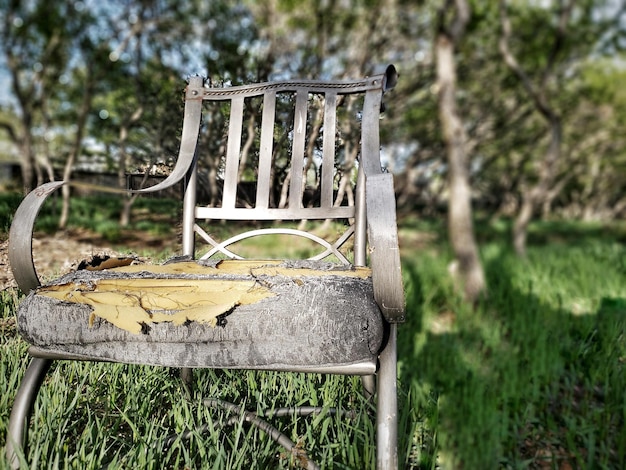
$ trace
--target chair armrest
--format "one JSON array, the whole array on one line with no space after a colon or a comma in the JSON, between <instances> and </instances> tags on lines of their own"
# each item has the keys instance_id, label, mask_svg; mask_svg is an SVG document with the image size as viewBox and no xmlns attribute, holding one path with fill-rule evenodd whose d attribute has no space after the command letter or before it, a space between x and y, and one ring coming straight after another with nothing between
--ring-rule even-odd
<instances>
[{"instance_id":1,"label":"chair armrest","mask_svg":"<svg viewBox=\"0 0 626 470\"><path fill-rule=\"evenodd\" d=\"M392 323L404 322L405 318L405 301L397 231L395 197L393 186L393 175L386 173L379 173L365 176L366 204L369 247L369 253L371 264L374 296L386 320Z\"/></svg>"},{"instance_id":2,"label":"chair armrest","mask_svg":"<svg viewBox=\"0 0 626 470\"><path fill-rule=\"evenodd\" d=\"M33 263L32 250L32 239L34 223L38 212L49 195L57 189L64 185L76 186L104 192L117 193L146 193L160 191L168 188L179 182L188 174L195 163L195 155L199 129L201 121L202 99L196 97L202 86L202 78L193 76L187 89L188 99L186 100L180 148L175 167L165 180L153 186L136 190L130 190L100 186L82 182L55 181L41 185L26 196L16 211L11 227L9 237L9 260L14 277L19 287L23 292L27 293L41 285Z\"/></svg>"},{"instance_id":3,"label":"chair armrest","mask_svg":"<svg viewBox=\"0 0 626 470\"><path fill-rule=\"evenodd\" d=\"M45 183L31 192L23 199L14 216L10 229L8 251L10 266L19 288L25 293L36 288L41 284L34 266L32 252L32 238L34 225L37 214L49 195L66 183L60 181Z\"/></svg>"}]
</instances>

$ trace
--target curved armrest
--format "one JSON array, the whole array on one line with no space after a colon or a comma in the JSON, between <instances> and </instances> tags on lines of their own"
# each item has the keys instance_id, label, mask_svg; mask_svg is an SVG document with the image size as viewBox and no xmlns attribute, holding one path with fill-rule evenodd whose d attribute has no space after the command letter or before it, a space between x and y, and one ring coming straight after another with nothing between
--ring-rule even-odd
<instances>
[{"instance_id":1,"label":"curved armrest","mask_svg":"<svg viewBox=\"0 0 626 470\"><path fill-rule=\"evenodd\" d=\"M163 181L153 186L136 190L130 190L94 185L90 183L57 181L44 184L29 193L21 203L16 212L10 229L9 240L9 262L15 279L19 287L23 292L27 293L41 285L33 263L32 250L32 238L34 225L37 214L48 196L57 189L64 185L83 187L105 192L118 193L143 193L154 192L166 189L181 181L189 172L195 162L195 154L201 119L202 101L197 99L187 99L185 106L183 126L179 155L172 173ZM194 76L190 81L189 89L194 89L202 86L202 79Z\"/></svg>"},{"instance_id":2,"label":"curved armrest","mask_svg":"<svg viewBox=\"0 0 626 470\"><path fill-rule=\"evenodd\" d=\"M56 181L43 184L32 191L23 199L15 213L10 229L8 250L10 266L19 288L26 293L38 287L41 283L35 269L33 260L32 249L33 230L36 218L41 208L49 195L59 188L65 185L91 188L106 192L121 193L135 193L152 192L165 189L175 184L183 178L193 163L193 152L186 161L179 160L173 172L163 182L151 187L132 191L121 189L92 185L88 183Z\"/></svg>"},{"instance_id":3,"label":"curved armrest","mask_svg":"<svg viewBox=\"0 0 626 470\"><path fill-rule=\"evenodd\" d=\"M41 208L49 195L59 188L65 185L89 188L105 192L118 193L139 193L159 191L167 188L175 184L183 178L193 163L193 153L190 153L185 161L178 160L174 171L162 182L151 187L138 190L129 190L93 185L88 183L57 181L46 183L33 190L23 199L15 213L10 229L8 250L10 266L19 288L26 293L38 287L41 283L35 269L33 260L32 249L33 230L36 218Z\"/></svg>"},{"instance_id":4,"label":"curved armrest","mask_svg":"<svg viewBox=\"0 0 626 470\"><path fill-rule=\"evenodd\" d=\"M36 217L41 207L49 195L66 183L58 181L44 184L29 193L21 203L16 212L10 229L8 251L10 265L15 279L20 289L26 293L39 286L40 282L34 267L32 252L32 234Z\"/></svg>"},{"instance_id":5,"label":"curved armrest","mask_svg":"<svg viewBox=\"0 0 626 470\"><path fill-rule=\"evenodd\" d=\"M395 195L393 187L393 175L382 172L380 159L379 118L382 102L383 93L395 86L398 76L395 68L391 64L386 70L381 89L370 91L366 94L363 107L361 163L365 177L366 215L368 232L369 254L371 262L374 296L386 320L392 323L404 322L405 318L405 300L401 270L397 230Z\"/></svg>"},{"instance_id":6,"label":"curved armrest","mask_svg":"<svg viewBox=\"0 0 626 470\"><path fill-rule=\"evenodd\" d=\"M379 173L365 176L366 204L369 247L374 293L375 298L386 320L392 323L404 322L405 318L405 301L397 231L395 197L393 186L393 175L386 173Z\"/></svg>"}]
</instances>

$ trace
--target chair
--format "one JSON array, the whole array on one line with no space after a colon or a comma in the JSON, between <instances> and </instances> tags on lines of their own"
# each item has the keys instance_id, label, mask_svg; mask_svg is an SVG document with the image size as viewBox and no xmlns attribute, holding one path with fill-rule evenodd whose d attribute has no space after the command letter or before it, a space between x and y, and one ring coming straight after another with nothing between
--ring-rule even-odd
<instances>
[{"instance_id":1,"label":"chair","mask_svg":"<svg viewBox=\"0 0 626 470\"><path fill-rule=\"evenodd\" d=\"M48 195L68 182L49 182L29 193L16 212L10 233L9 253L12 270L20 288L29 295L18 306L18 330L30 344L31 363L20 386L11 413L6 451L11 464L17 465L16 451L26 445L29 418L44 376L53 360L89 360L147 364L181 368L188 383L193 368L232 368L362 375L365 393L377 395L377 469L397 468L396 338L397 323L404 321L405 307L398 246L392 176L380 168L379 123L383 94L396 84L397 74L392 65L382 74L351 81L290 80L231 87L208 88L201 77L191 77L185 92L185 105L180 150L175 167L166 180L139 193L159 191L183 180L182 255L163 265L132 265L100 270L78 270L41 286L32 261L32 230L38 212ZM271 255L244 259L241 246L249 237L303 237L320 245L320 253L305 260L272 259ZM236 221L235 226L253 229L221 241L210 230L219 221ZM319 235L330 227L344 227L344 233L328 240ZM316 234L303 230L316 221Z\"/></svg>"}]
</instances>

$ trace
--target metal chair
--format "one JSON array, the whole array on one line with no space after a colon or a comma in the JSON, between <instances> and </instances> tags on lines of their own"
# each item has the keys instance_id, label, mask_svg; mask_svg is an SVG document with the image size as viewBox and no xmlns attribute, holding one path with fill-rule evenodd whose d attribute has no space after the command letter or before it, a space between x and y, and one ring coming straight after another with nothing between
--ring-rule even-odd
<instances>
[{"instance_id":1,"label":"metal chair","mask_svg":"<svg viewBox=\"0 0 626 470\"><path fill-rule=\"evenodd\" d=\"M171 175L162 183L136 192L158 191L184 180L182 256L163 266L129 266L99 271L77 271L42 286L32 262L32 230L38 211L49 194L68 182L50 182L28 194L18 209L11 228L9 254L14 277L23 291L29 294L18 307L18 330L30 344L31 361L16 397L9 424L6 453L13 465L17 465L16 449L26 446L29 416L45 375L53 359L92 360L150 364L181 368L188 382L193 368L234 368L362 375L365 392L377 396L377 468L397 468L396 325L404 320L405 308L398 246L392 176L380 168L379 124L383 93L394 86L398 75L392 65L382 74L351 81L290 80L219 88L206 87L203 78L193 76L187 85L180 153ZM236 247L241 241L258 236L302 236L320 245L320 253L304 261L245 260ZM237 221L238 228L252 222L254 229L221 241L211 235L211 221ZM304 230L313 220L342 222L346 232L330 240ZM137 286L136 304L115 303L115 296L129 296L129 285ZM290 222L288 228L279 228L278 222ZM194 294L173 295L187 289Z\"/></svg>"}]
</instances>

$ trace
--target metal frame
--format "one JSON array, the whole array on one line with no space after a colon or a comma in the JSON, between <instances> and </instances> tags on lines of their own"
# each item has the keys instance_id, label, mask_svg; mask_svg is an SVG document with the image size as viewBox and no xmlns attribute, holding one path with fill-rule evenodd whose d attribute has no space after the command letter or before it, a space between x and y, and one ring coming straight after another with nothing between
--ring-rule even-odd
<instances>
[{"instance_id":1,"label":"metal frame","mask_svg":"<svg viewBox=\"0 0 626 470\"><path fill-rule=\"evenodd\" d=\"M323 252L315 256L308 258L308 260L322 260L329 256L334 255L345 265L350 265L351 263L339 249L350 237L354 232L352 225L335 243L331 244L325 240L311 233L300 230L283 228L272 228L252 230L234 236L220 243L217 242L198 225L194 225L195 232L211 245L214 247L200 258L202 260L208 259L218 253L222 253L232 259L244 259L243 257L226 249L226 247L249 238L270 235L291 235L303 237L313 241L326 248Z\"/></svg>"},{"instance_id":2,"label":"metal frame","mask_svg":"<svg viewBox=\"0 0 626 470\"><path fill-rule=\"evenodd\" d=\"M364 394L377 397L377 469L395 469L398 465L397 444L396 349L397 323L404 321L405 310L395 217L395 202L392 176L382 172L380 163L379 120L383 94L395 85L397 75L394 66L389 66L385 73L360 80L344 81L284 81L225 88L205 88L203 78L192 77L184 95L186 99L180 151L176 165L171 175L159 185L131 192L141 193L162 190L184 179L186 188L183 203L183 256L194 257L196 233L214 247L203 258L220 253L232 258L240 257L227 247L248 237L279 233L306 237L320 244L326 250L311 259L321 259L334 254L345 264L350 262L339 249L350 237L354 238L354 266L371 265L375 299L388 325L388 337L379 356L377 376L363 375ZM231 102L222 207L200 207L196 205L198 140L204 101L227 101ZM332 169L335 156L336 108L342 96L352 94L364 94L361 124L361 148L354 206L333 205ZM10 233L9 256L12 270L20 288L26 293L40 285L32 260L32 233L36 215L48 196L63 185L92 186L84 183L55 182L45 184L28 195L17 210ZM269 183L277 93L293 92L295 99L289 199L287 207L277 208L269 207ZM355 221L340 238L332 243L304 231L288 229L271 229L255 230L218 243L195 223L197 219L230 220L294 220L348 218ZM262 97L263 103L256 203L253 209L236 207L237 173L241 143L244 100L250 97ZM34 356L17 393L9 424L6 451L11 466L17 468L27 440L28 424L34 401L54 357L38 357L34 347L30 352ZM311 94L324 94L324 130L321 202L320 207L302 207L304 153L308 99ZM239 410L238 415L264 430L263 420ZM183 369L182 374L186 386L192 383L191 370ZM360 374L364 373L345 367L340 372ZM305 415L312 411L303 409L298 411ZM211 406L230 406L211 402ZM109 187L98 190L118 191ZM279 442L282 436L279 432L276 437Z\"/></svg>"}]
</instances>

